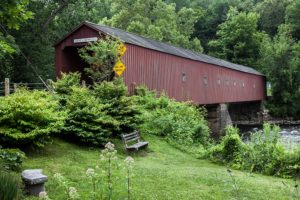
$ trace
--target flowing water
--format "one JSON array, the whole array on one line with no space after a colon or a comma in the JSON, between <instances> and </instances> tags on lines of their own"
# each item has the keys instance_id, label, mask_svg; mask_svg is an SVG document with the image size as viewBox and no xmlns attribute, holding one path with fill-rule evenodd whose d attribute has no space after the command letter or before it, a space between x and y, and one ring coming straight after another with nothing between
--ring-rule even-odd
<instances>
[{"instance_id":1,"label":"flowing water","mask_svg":"<svg viewBox=\"0 0 300 200\"><path fill-rule=\"evenodd\" d=\"M289 145L295 146L299 146L300 148L300 125L294 125L292 126L282 126L280 127L281 131L280 130L281 141L286 145L291 146ZM258 131L262 129L262 127L240 127L241 131L242 130L244 137L245 140L248 140L251 133L252 132Z\"/></svg>"},{"instance_id":2,"label":"flowing water","mask_svg":"<svg viewBox=\"0 0 300 200\"><path fill-rule=\"evenodd\" d=\"M294 143L300 146L300 126L292 126L288 127L282 127L281 130L280 134L281 134L282 141L286 143Z\"/></svg>"}]
</instances>

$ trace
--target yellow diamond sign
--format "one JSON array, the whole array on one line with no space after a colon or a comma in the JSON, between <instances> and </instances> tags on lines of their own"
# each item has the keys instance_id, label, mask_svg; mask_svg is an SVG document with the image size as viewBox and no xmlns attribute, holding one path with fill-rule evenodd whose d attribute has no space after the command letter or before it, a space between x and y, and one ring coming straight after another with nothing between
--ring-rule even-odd
<instances>
[{"instance_id":1,"label":"yellow diamond sign","mask_svg":"<svg viewBox=\"0 0 300 200\"><path fill-rule=\"evenodd\" d=\"M123 56L127 49L125 45L122 43L118 46L117 50L121 58Z\"/></svg>"},{"instance_id":2,"label":"yellow diamond sign","mask_svg":"<svg viewBox=\"0 0 300 200\"><path fill-rule=\"evenodd\" d=\"M125 65L120 61L122 60L118 60L118 62L114 65L113 69L115 73L119 76L121 76L121 75L124 71L126 69Z\"/></svg>"}]
</instances>

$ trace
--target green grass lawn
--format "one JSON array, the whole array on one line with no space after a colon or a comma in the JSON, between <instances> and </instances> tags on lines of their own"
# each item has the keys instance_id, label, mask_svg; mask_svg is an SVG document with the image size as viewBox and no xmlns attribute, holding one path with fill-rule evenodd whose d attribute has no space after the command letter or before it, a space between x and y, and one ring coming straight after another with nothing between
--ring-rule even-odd
<instances>
[{"instance_id":1,"label":"green grass lawn","mask_svg":"<svg viewBox=\"0 0 300 200\"><path fill-rule=\"evenodd\" d=\"M256 200L261 199L265 200L284 199L290 199L292 188L288 188L281 182L283 181L291 185L291 181L287 180L239 171L233 171L234 176L240 189L238 198L233 187L233 182L227 171L226 167L216 165L206 160L197 159L192 155L185 153L174 148L160 138L149 136L144 138L150 142L148 150L131 156L135 158L134 176L132 179L132 199L141 199L150 200L154 199L167 200L183 200L218 199L223 200L232 199L251 199ZM42 152L29 154L27 159L24 163L24 168L42 168L49 179L46 185L46 189L50 198L60 200L66 199L62 188L59 188L53 178L54 173L59 172L70 181L70 186L76 187L80 195L80 199L93 199L91 194L92 186L85 173L88 167L95 167L99 161L100 149L91 148L79 146L55 139L53 143L45 148ZM113 191L113 199L126 199L126 176L123 167L119 167L113 171L114 178ZM120 141L115 141L118 152L118 163L122 162L126 156L123 152L123 147ZM100 184L104 184L104 177ZM104 193L104 187L101 187Z\"/></svg>"}]
</instances>

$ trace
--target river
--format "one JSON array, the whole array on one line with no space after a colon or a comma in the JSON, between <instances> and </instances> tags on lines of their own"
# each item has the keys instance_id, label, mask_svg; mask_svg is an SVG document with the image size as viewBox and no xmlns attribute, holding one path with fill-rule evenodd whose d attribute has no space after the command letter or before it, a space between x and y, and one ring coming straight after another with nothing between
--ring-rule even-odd
<instances>
[{"instance_id":1,"label":"river","mask_svg":"<svg viewBox=\"0 0 300 200\"><path fill-rule=\"evenodd\" d=\"M281 135L281 140L285 145L292 146L300 146L300 125L293 125L291 126L281 126L280 137ZM244 136L243 139L247 141L249 139L249 135L253 132L257 131L262 129L262 127L250 127L242 126L244 127L239 127Z\"/></svg>"}]
</instances>

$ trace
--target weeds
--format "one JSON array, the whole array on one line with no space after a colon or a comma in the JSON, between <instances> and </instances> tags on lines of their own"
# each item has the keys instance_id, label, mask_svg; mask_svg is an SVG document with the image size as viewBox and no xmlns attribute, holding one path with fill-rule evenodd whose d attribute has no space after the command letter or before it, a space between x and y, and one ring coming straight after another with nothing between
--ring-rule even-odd
<instances>
[{"instance_id":1,"label":"weeds","mask_svg":"<svg viewBox=\"0 0 300 200\"><path fill-rule=\"evenodd\" d=\"M282 183L290 192L290 196L292 200L299 200L300 198L299 189L299 185L296 175L293 179L293 182L291 184L285 183L287 182L282 181Z\"/></svg>"},{"instance_id":2,"label":"weeds","mask_svg":"<svg viewBox=\"0 0 300 200\"><path fill-rule=\"evenodd\" d=\"M240 190L240 186L239 186L236 178L230 169L228 167L227 171L231 179L231 183L234 191L234 195L236 199L241 199Z\"/></svg>"},{"instance_id":3,"label":"weeds","mask_svg":"<svg viewBox=\"0 0 300 200\"><path fill-rule=\"evenodd\" d=\"M127 196L128 200L132 199L131 198L131 186L130 182L131 184L130 180L132 176L132 170L134 162L134 159L132 157L128 156L124 161L126 166L127 175L126 179L127 177Z\"/></svg>"}]
</instances>

